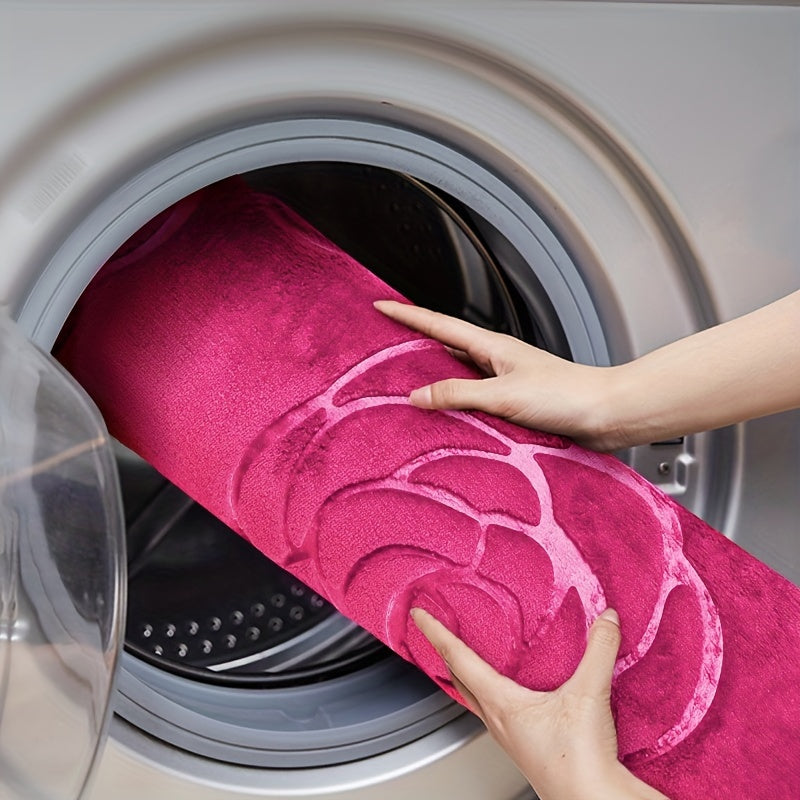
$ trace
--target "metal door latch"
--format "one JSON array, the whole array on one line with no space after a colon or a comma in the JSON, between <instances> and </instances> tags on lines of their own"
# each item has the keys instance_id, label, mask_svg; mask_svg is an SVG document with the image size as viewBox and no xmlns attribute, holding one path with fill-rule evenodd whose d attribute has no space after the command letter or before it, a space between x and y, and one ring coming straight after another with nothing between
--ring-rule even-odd
<instances>
[{"instance_id":1,"label":"metal door latch","mask_svg":"<svg viewBox=\"0 0 800 800\"><path fill-rule=\"evenodd\" d=\"M690 436L682 436L671 439L631 448L628 463L640 474L667 494L677 497L685 504L688 498L684 496L690 493L697 466L697 460L692 451Z\"/></svg>"}]
</instances>

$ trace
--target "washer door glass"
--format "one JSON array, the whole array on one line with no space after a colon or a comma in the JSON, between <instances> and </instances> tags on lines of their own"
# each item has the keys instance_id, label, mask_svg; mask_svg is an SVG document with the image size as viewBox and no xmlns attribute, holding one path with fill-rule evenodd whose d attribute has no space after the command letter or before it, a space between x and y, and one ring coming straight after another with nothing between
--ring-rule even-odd
<instances>
[{"instance_id":1,"label":"washer door glass","mask_svg":"<svg viewBox=\"0 0 800 800\"><path fill-rule=\"evenodd\" d=\"M10 800L75 800L82 796L105 738L124 615L124 532L117 476L107 433L98 412L73 380L48 356L29 343L10 319L0 312L0 797Z\"/></svg>"}]
</instances>

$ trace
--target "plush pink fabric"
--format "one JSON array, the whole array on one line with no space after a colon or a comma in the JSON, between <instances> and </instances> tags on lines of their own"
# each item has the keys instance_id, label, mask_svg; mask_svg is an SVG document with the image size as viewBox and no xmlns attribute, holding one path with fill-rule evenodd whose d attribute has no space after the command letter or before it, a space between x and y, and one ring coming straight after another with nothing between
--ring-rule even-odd
<instances>
[{"instance_id":1,"label":"plush pink fabric","mask_svg":"<svg viewBox=\"0 0 800 800\"><path fill-rule=\"evenodd\" d=\"M584 649L587 626L608 604L619 610L623 637L613 692L622 761L673 798L798 798L800 790L800 591L661 493L616 459L589 452L560 437L532 432L477 413L423 411L407 404L408 391L435 379L473 374L438 345L374 312L371 301L398 295L275 199L252 194L235 179L195 194L154 220L102 270L80 301L58 355L99 404L112 433L272 559L287 568L403 656L417 664L458 700L441 662L408 619L412 605L426 607L499 669L530 687L552 688L570 676Z\"/></svg>"}]
</instances>

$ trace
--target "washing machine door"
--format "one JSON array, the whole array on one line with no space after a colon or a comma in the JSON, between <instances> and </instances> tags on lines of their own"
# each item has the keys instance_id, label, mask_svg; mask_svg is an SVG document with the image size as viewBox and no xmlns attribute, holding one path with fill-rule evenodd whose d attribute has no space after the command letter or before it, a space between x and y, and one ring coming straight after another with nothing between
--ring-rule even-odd
<instances>
[{"instance_id":1,"label":"washing machine door","mask_svg":"<svg viewBox=\"0 0 800 800\"><path fill-rule=\"evenodd\" d=\"M83 392L52 358L33 346L0 310L0 796L6 800L75 800L83 794L105 739L124 612L124 528L115 467L102 418Z\"/></svg>"}]
</instances>

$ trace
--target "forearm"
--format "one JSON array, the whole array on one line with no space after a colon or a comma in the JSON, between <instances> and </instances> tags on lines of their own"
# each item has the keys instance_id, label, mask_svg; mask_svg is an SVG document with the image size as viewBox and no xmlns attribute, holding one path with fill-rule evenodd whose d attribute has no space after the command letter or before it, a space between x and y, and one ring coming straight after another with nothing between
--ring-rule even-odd
<instances>
[{"instance_id":1,"label":"forearm","mask_svg":"<svg viewBox=\"0 0 800 800\"><path fill-rule=\"evenodd\" d=\"M714 428L800 406L800 291L749 314L669 344L627 364L608 370L608 391L605 403L606 418L596 423L619 446L643 443Z\"/></svg>"}]
</instances>

